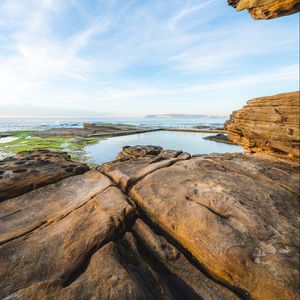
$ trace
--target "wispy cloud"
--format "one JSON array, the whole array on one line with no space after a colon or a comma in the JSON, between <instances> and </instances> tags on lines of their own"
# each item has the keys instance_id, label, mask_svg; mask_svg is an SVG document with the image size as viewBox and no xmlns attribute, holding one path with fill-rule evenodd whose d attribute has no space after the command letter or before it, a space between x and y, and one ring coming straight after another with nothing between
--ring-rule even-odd
<instances>
[{"instance_id":1,"label":"wispy cloud","mask_svg":"<svg viewBox=\"0 0 300 300\"><path fill-rule=\"evenodd\" d=\"M197 94L199 98L204 98L214 90L226 90L225 100L234 89L242 87L251 90L251 86L266 84L268 92L277 91L275 82L286 82L288 86L294 86L299 74L295 71L298 65L298 34L297 21L293 17L267 22L254 22L248 16L234 13L235 18L230 14L234 12L224 2L215 0L198 1L129 1L37 0L20 1L16 0L2 0L0 6L0 103L5 104L26 103L37 106L46 101L56 106L65 106L83 109L88 105L98 109L104 105L111 109L121 113L126 109L124 101L136 101L131 110L148 111L146 101L168 98L179 102L178 94L185 98L185 105L192 104ZM168 104L162 101L161 105L166 109Z\"/></svg>"}]
</instances>

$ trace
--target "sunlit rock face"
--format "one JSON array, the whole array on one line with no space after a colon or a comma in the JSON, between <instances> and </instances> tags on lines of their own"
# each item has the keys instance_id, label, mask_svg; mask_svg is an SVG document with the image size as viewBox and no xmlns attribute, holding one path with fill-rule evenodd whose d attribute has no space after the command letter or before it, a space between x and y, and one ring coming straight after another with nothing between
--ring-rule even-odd
<instances>
[{"instance_id":1,"label":"sunlit rock face","mask_svg":"<svg viewBox=\"0 0 300 300\"><path fill-rule=\"evenodd\" d=\"M240 145L244 148L252 152L264 152L283 157L287 156L294 159L299 159L300 143L300 131L299 133L300 120L299 116L300 108L299 92L291 92L267 97L263 97L249 100L243 108L232 113L228 122L224 125L229 132L228 138L232 141Z\"/></svg>"},{"instance_id":2,"label":"sunlit rock face","mask_svg":"<svg viewBox=\"0 0 300 300\"><path fill-rule=\"evenodd\" d=\"M297 300L299 289L299 222L298 218L299 198L298 192L299 176L299 163L262 154L215 154L192 157L187 153L168 150L153 146L124 147L116 160L77 175L72 174L68 177L33 189L16 197L10 195L0 203L0 299L177 299L235 300L242 299L267 300ZM39 164L39 170L43 175L46 171L55 178L58 168ZM23 162L25 158L40 158L40 153L27 152L27 156L15 157L13 162ZM18 185L27 184L25 176ZM0 194L6 190L4 185L0 186ZM7 164L3 168L10 170L11 166Z\"/></svg>"},{"instance_id":3,"label":"sunlit rock face","mask_svg":"<svg viewBox=\"0 0 300 300\"><path fill-rule=\"evenodd\" d=\"M293 14L299 12L300 8L300 0L228 0L228 4L234 7L239 11L247 9L251 15L255 19L271 19L279 17Z\"/></svg>"}]
</instances>

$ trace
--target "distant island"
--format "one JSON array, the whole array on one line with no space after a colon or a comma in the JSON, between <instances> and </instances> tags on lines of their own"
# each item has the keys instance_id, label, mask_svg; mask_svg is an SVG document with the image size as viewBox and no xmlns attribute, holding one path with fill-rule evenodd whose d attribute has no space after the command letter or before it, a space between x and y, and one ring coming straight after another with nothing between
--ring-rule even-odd
<instances>
[{"instance_id":1,"label":"distant island","mask_svg":"<svg viewBox=\"0 0 300 300\"><path fill-rule=\"evenodd\" d=\"M199 115L181 114L160 114L156 115L147 115L143 118L220 118L224 116L217 116L203 115Z\"/></svg>"}]
</instances>

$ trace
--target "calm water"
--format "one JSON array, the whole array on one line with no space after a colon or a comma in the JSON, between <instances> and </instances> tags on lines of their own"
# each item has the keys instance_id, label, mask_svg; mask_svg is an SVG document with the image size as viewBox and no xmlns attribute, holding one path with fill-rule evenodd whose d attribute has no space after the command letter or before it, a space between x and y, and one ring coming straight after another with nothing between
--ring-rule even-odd
<instances>
[{"instance_id":1,"label":"calm water","mask_svg":"<svg viewBox=\"0 0 300 300\"><path fill-rule=\"evenodd\" d=\"M243 152L242 148L238 146L209 141L202 138L212 134L201 133L181 132L159 131L126 136L114 137L101 141L97 144L85 147L86 152L93 162L100 164L109 161L114 160L119 152L121 151L123 146L130 145L154 145L163 147L165 149L182 150L191 154L225 153L228 152Z\"/></svg>"},{"instance_id":2,"label":"calm water","mask_svg":"<svg viewBox=\"0 0 300 300\"><path fill-rule=\"evenodd\" d=\"M35 130L44 130L53 128L68 127L79 128L83 126L83 123L100 123L125 124L141 126L146 127L159 127L192 128L197 125L201 124L210 127L222 127L226 119L225 117L213 118L208 117L208 118L161 118L127 118L129 119L121 118L102 118L94 119L90 118L80 119L65 119L61 118L53 119L42 119L38 118L32 119L10 119L0 118L0 132L12 131Z\"/></svg>"}]
</instances>

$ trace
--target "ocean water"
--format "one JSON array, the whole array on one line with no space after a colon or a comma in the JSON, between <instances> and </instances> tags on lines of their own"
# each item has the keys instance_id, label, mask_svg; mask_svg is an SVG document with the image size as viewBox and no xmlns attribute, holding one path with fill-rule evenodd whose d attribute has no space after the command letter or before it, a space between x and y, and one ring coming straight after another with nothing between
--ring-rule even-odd
<instances>
[{"instance_id":1,"label":"ocean water","mask_svg":"<svg viewBox=\"0 0 300 300\"><path fill-rule=\"evenodd\" d=\"M220 153L233 152L243 152L242 148L238 146L206 140L202 138L213 133L184 132L166 131L155 131L145 133L115 137L100 140L97 144L88 146L83 149L87 156L89 162L94 163L101 164L115 159L117 155L122 149L122 147L129 145L154 145L163 147L164 149L181 150L189 153L193 155L198 154ZM155 127L164 128L168 127L175 128L193 128L197 125L204 125L211 128L222 127L226 118L180 119L171 118L165 119L152 119L144 118L142 119L0 119L0 132L18 131L44 130L53 128L68 127L79 128L83 126L83 123L88 122L138 125L146 127ZM14 154L1 151L1 144L11 141L12 137L2 137L0 140L0 160Z\"/></svg>"},{"instance_id":2,"label":"ocean water","mask_svg":"<svg viewBox=\"0 0 300 300\"><path fill-rule=\"evenodd\" d=\"M227 118L204 118L200 119L186 118L127 118L129 119L121 118L102 118L94 119L90 118L82 119L65 119L61 118L53 119L42 119L38 118L32 119L12 119L0 118L0 132L15 131L45 130L47 129L65 127L79 128L83 126L83 123L102 123L123 124L136 125L146 127L159 127L166 128L164 127L183 128L192 128L197 125L201 124L210 127L222 127Z\"/></svg>"},{"instance_id":3,"label":"ocean water","mask_svg":"<svg viewBox=\"0 0 300 300\"><path fill-rule=\"evenodd\" d=\"M166 131L155 131L151 132L125 136L114 137L103 140L94 145L86 146L85 151L92 162L99 164L109 161L114 160L119 152L121 151L123 146L129 145L154 145L163 147L164 149L181 150L189 153L193 155L198 154L220 153L235 152L243 152L242 148L236 145L215 142L203 139L203 137L211 135L210 133L184 132Z\"/></svg>"}]
</instances>

